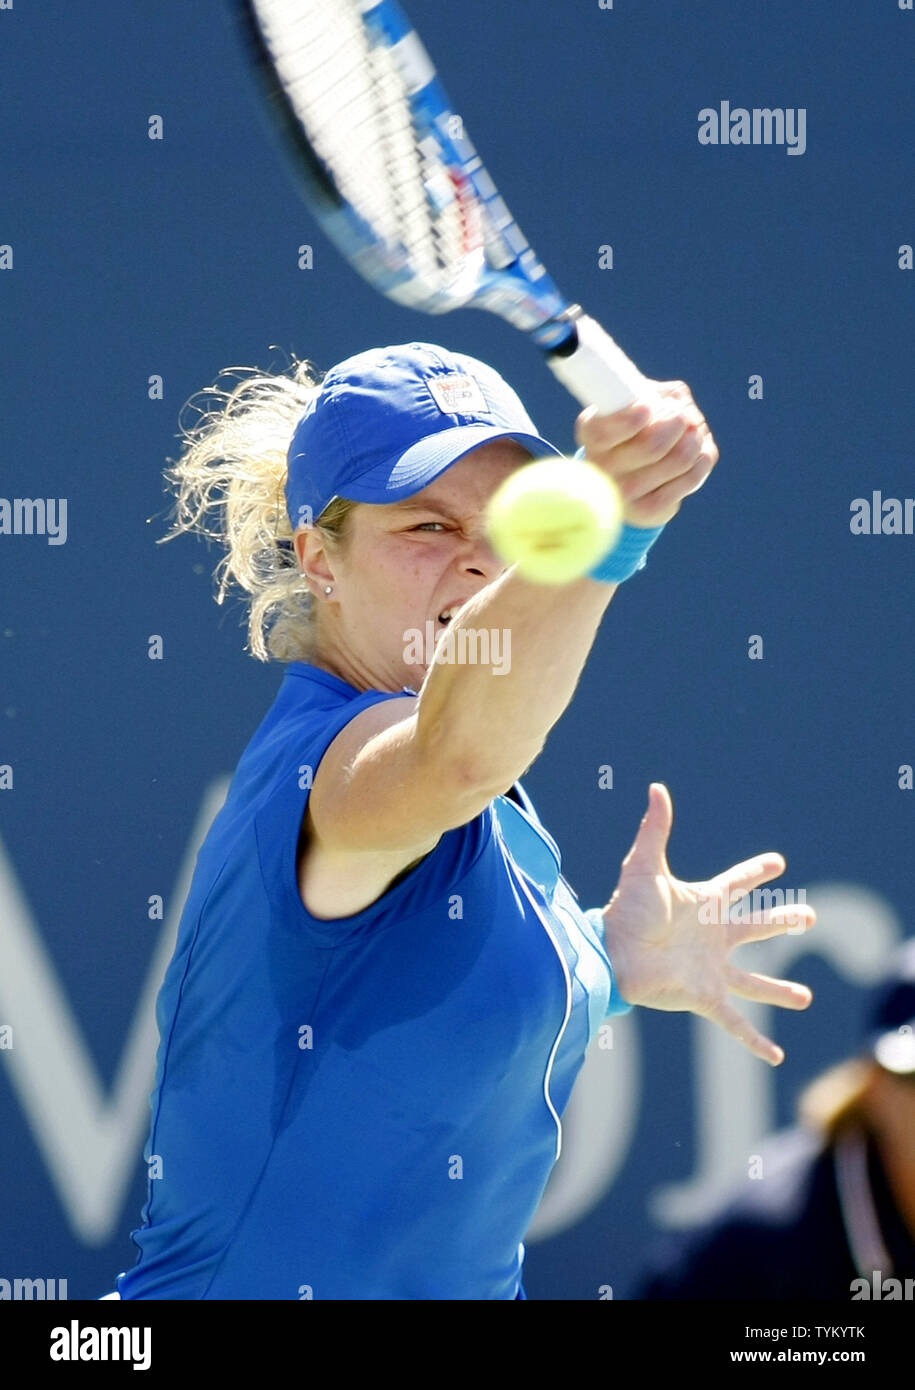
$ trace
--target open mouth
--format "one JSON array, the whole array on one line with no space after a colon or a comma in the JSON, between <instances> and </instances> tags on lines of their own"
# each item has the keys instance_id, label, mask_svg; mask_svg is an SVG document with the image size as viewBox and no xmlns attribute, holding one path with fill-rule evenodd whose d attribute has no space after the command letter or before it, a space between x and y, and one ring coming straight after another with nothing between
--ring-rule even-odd
<instances>
[{"instance_id":1,"label":"open mouth","mask_svg":"<svg viewBox=\"0 0 915 1390\"><path fill-rule=\"evenodd\" d=\"M461 608L466 600L459 600L452 603L441 610L437 617L436 622L437 627L442 628L447 627Z\"/></svg>"}]
</instances>

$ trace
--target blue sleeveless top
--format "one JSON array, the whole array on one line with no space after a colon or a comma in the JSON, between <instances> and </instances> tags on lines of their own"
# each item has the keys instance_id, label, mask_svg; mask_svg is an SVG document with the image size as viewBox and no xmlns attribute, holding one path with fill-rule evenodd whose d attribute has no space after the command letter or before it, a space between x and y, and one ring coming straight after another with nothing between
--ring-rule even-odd
<instances>
[{"instance_id":1,"label":"blue sleeveless top","mask_svg":"<svg viewBox=\"0 0 915 1390\"><path fill-rule=\"evenodd\" d=\"M303 814L319 760L342 727L370 704L416 692L362 692L315 666L290 663L276 699L240 760L227 797L200 850L174 953L158 997L159 1050L146 1157L150 1175L141 1226L130 1234L140 1253L136 1265L116 1279L122 1299L514 1299L520 1294L525 1235L560 1151L562 1114L590 1042L605 1017L630 1007L616 994L597 911L585 916L561 873L560 854L519 783L466 824L444 833L434 850L367 909L332 921L313 918L300 899L295 862Z\"/></svg>"}]
</instances>

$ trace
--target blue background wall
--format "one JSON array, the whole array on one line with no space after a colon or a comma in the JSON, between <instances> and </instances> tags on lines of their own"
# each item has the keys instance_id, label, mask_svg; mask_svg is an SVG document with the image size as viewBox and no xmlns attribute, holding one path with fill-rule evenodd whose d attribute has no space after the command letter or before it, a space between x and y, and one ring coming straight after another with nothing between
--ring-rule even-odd
<instances>
[{"instance_id":1,"label":"blue background wall","mask_svg":"<svg viewBox=\"0 0 915 1390\"><path fill-rule=\"evenodd\" d=\"M789 1120L802 1083L858 1044L865 986L896 935L911 930L913 792L898 788L898 767L914 761L911 535L852 536L851 499L912 496L912 272L898 268L899 246L915 241L910 110L915 16L892 0L618 2L606 11L594 0L466 0L454 5L413 2L409 9L505 199L558 282L609 328L650 376L688 380L720 441L721 462L611 608L573 703L526 781L584 903L607 900L654 778L670 786L677 812L669 859L676 874L699 880L761 849L780 849L790 864L784 882L821 907L815 940L791 943L790 973L816 990L810 1013L769 1018L788 1060L774 1073L704 1022L653 1013L621 1021L613 1050L595 1059L570 1115L566 1148L529 1244L526 1281L530 1297L593 1298L602 1283L627 1296L652 1238L744 1172L756 1136ZM0 1022L17 1024L0 1083L0 1276L68 1277L70 1297L98 1297L136 1257L128 1238L144 1201L145 1096L110 1122L125 1178L98 1183L91 1145L66 1118L62 1057L86 1062L76 1106L99 1143L105 1113L89 1114L92 1076L105 1105L130 1037L143 1039L137 1008L180 907L180 876L207 792L231 771L281 678L243 653L242 606L214 607L211 571L219 555L187 537L160 547L169 504L160 479L183 402L231 363L282 369L289 350L326 366L369 345L425 338L489 360L513 382L545 435L571 447L575 407L521 337L499 321L471 311L429 320L377 298L322 239L261 121L242 51L221 0L130 6L118 0L19 0L0 11L0 244L13 247L14 267L0 273L0 495L69 499L67 543L0 535L0 760L15 776L0 805ZM697 113L726 99L734 106L806 108L808 148L700 146ZM29 971L52 1014L28 1003L11 959ZM149 921L147 898L163 894L167 921ZM751 946L746 957L762 968L783 958ZM314 245L314 270L296 268L300 244ZM163 116L165 140L147 139L149 115ZM597 768L612 763L614 789L598 790ZM146 657L152 633L163 635L165 660ZM764 637L764 660L747 659L750 635ZM150 375L164 377L164 400L147 398ZM748 377L759 373L765 396L749 400ZM603 244L614 246L614 269L598 268ZM75 1210L96 1186L95 1216Z\"/></svg>"}]
</instances>

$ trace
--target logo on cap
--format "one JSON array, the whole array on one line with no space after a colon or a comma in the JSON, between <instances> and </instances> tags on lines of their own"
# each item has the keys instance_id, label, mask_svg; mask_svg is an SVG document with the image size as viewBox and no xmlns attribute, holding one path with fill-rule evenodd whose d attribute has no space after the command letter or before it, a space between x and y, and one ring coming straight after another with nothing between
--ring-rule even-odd
<instances>
[{"instance_id":1,"label":"logo on cap","mask_svg":"<svg viewBox=\"0 0 915 1390\"><path fill-rule=\"evenodd\" d=\"M484 396L477 382L467 375L451 374L426 379L426 383L439 409L444 413L490 413Z\"/></svg>"}]
</instances>

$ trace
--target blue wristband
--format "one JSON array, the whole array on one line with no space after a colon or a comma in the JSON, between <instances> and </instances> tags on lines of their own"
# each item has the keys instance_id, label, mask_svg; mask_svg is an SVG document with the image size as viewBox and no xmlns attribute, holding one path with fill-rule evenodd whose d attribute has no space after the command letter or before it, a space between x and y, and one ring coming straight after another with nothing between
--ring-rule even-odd
<instances>
[{"instance_id":1,"label":"blue wristband","mask_svg":"<svg viewBox=\"0 0 915 1390\"><path fill-rule=\"evenodd\" d=\"M610 969L611 985L610 1001L606 1013L606 1017L623 1015L631 1011L633 1005L625 1000L620 992L610 958L606 948L605 937L605 925L602 910L596 907L587 910L584 915L593 927L601 944L604 957Z\"/></svg>"},{"instance_id":2,"label":"blue wristband","mask_svg":"<svg viewBox=\"0 0 915 1390\"><path fill-rule=\"evenodd\" d=\"M592 570L588 571L588 576L604 583L621 583L646 566L647 552L662 533L664 526L648 529L634 527L624 523L616 545ZM585 448L579 448L574 456L577 460L585 456Z\"/></svg>"},{"instance_id":3,"label":"blue wristband","mask_svg":"<svg viewBox=\"0 0 915 1390\"><path fill-rule=\"evenodd\" d=\"M636 528L624 523L620 536L615 546L596 567L588 572L589 577L607 583L621 583L646 566L647 553L663 531L664 526L652 529Z\"/></svg>"}]
</instances>

